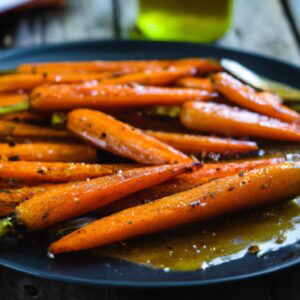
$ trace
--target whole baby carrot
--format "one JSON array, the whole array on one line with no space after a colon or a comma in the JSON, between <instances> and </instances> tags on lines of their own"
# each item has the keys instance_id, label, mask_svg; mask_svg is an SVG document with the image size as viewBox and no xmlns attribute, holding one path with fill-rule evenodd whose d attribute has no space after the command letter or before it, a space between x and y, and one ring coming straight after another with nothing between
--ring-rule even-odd
<instances>
[{"instance_id":1,"label":"whole baby carrot","mask_svg":"<svg viewBox=\"0 0 300 300\"><path fill-rule=\"evenodd\" d=\"M196 89L173 88L163 87L142 86L136 85L132 86L124 85L95 85L80 84L76 85L57 85L41 86L34 89L31 94L30 105L33 110L49 112L54 111L71 110L77 108L88 108L101 109L127 107L161 105L178 105L190 100L194 100L205 101L214 98L217 94L207 92Z\"/></svg>"},{"instance_id":2,"label":"whole baby carrot","mask_svg":"<svg viewBox=\"0 0 300 300\"><path fill-rule=\"evenodd\" d=\"M165 68L171 66L188 66L196 68L198 73L203 74L213 72L220 71L222 68L218 62L210 59L188 58L189 59L165 60L134 60L112 61L94 61L72 62L35 63L22 64L17 68L17 72L22 73L46 73L44 72L53 73L80 73L103 72L113 72L118 71L135 72L143 70Z\"/></svg>"},{"instance_id":3,"label":"whole baby carrot","mask_svg":"<svg viewBox=\"0 0 300 300\"><path fill-rule=\"evenodd\" d=\"M20 160L28 161L63 162L95 162L97 159L97 152L95 148L91 146L83 144L75 143L68 143L46 142L38 142L36 143L24 143L20 144L10 143L8 144L4 143L0 143L0 159L13 161Z\"/></svg>"},{"instance_id":4,"label":"whole baby carrot","mask_svg":"<svg viewBox=\"0 0 300 300\"><path fill-rule=\"evenodd\" d=\"M50 128L46 128L30 125L14 122L2 120L0 120L0 137L12 137L45 138L64 138L71 137L69 133L65 131Z\"/></svg>"},{"instance_id":5,"label":"whole baby carrot","mask_svg":"<svg viewBox=\"0 0 300 300\"><path fill-rule=\"evenodd\" d=\"M76 135L100 148L118 155L132 159L140 163L147 164L159 164L185 162L192 161L189 157L158 140L150 136L145 134L140 130L120 121L108 115L101 112L85 109L78 109L69 113L68 117L67 128Z\"/></svg>"},{"instance_id":6,"label":"whole baby carrot","mask_svg":"<svg viewBox=\"0 0 300 300\"><path fill-rule=\"evenodd\" d=\"M54 254L88 249L105 245L135 237L149 234L169 229L181 225L193 222L207 220L222 215L283 200L288 200L296 196L300 193L300 166L296 163L284 163L265 167L246 172L242 176L236 175L216 180L190 190L157 200L153 202L131 208L93 222L67 235L50 245L49 251Z\"/></svg>"},{"instance_id":7,"label":"whole baby carrot","mask_svg":"<svg viewBox=\"0 0 300 300\"><path fill-rule=\"evenodd\" d=\"M204 164L201 169L198 170L189 174L180 175L173 179L163 183L151 187L128 196L110 204L104 207L99 211L100 215L113 213L132 207L150 202L157 199L194 188L218 178L222 178L238 174L241 176L247 171L264 166L274 165L285 161L286 160L282 157L275 158L254 160L237 162L222 163Z\"/></svg>"},{"instance_id":8,"label":"whole baby carrot","mask_svg":"<svg viewBox=\"0 0 300 300\"><path fill-rule=\"evenodd\" d=\"M196 88L210 92L214 92L215 90L212 80L208 78L190 77L183 77L185 78L180 78L180 79L176 81L176 85L179 86L189 88Z\"/></svg>"},{"instance_id":9,"label":"whole baby carrot","mask_svg":"<svg viewBox=\"0 0 300 300\"><path fill-rule=\"evenodd\" d=\"M22 224L29 230L37 230L51 225L83 214L92 211L112 202L129 194L173 178L175 176L183 173L192 171L200 165L197 163L168 165L155 167L141 168L125 171L121 173L94 179L87 181L71 182L35 195L28 200L18 205L15 211L15 219L18 223Z\"/></svg>"},{"instance_id":10,"label":"whole baby carrot","mask_svg":"<svg viewBox=\"0 0 300 300\"><path fill-rule=\"evenodd\" d=\"M59 73L55 74L49 73L43 72L45 73L33 74L15 74L5 75L0 77L0 92L15 91L22 89L23 90L30 90L39 85L45 84L70 83L76 83L94 81L98 81L112 77L114 73L99 73L77 74L78 73L62 74ZM0 97L0 106L1 104L1 95Z\"/></svg>"},{"instance_id":11,"label":"whole baby carrot","mask_svg":"<svg viewBox=\"0 0 300 300\"><path fill-rule=\"evenodd\" d=\"M84 180L88 178L95 178L113 174L119 171L132 169L140 166L136 164L97 164L75 163L47 162L17 161L0 161L0 181L17 180L15 181L24 183L45 182L65 182L79 180Z\"/></svg>"},{"instance_id":12,"label":"whole baby carrot","mask_svg":"<svg viewBox=\"0 0 300 300\"><path fill-rule=\"evenodd\" d=\"M211 103L189 102L184 104L180 114L180 118L183 125L190 129L203 131L213 133L217 133L232 136L252 137L279 140L300 142L300 127L296 125L283 122L279 120L271 118L234 107L230 107L225 105Z\"/></svg>"},{"instance_id":13,"label":"whole baby carrot","mask_svg":"<svg viewBox=\"0 0 300 300\"><path fill-rule=\"evenodd\" d=\"M5 94L0 94L0 107L6 106L13 105L27 101L28 101L29 97L28 94L22 93L3 93ZM2 78L0 75L0 79Z\"/></svg>"},{"instance_id":14,"label":"whole baby carrot","mask_svg":"<svg viewBox=\"0 0 300 300\"><path fill-rule=\"evenodd\" d=\"M285 122L291 122L300 121L300 114L293 110L281 104L277 101L272 101L249 86L244 84L230 75L226 73L218 73L213 76L215 85L217 90L221 93L225 95L229 100L245 108L250 110L270 117L279 119Z\"/></svg>"},{"instance_id":15,"label":"whole baby carrot","mask_svg":"<svg viewBox=\"0 0 300 300\"><path fill-rule=\"evenodd\" d=\"M171 67L167 69L147 70L142 72L129 74L113 78L104 79L98 84L103 85L109 85L124 84L137 83L143 85L161 86L170 84L180 78L185 76L192 75L196 72L196 69L192 67Z\"/></svg>"},{"instance_id":16,"label":"whole baby carrot","mask_svg":"<svg viewBox=\"0 0 300 300\"><path fill-rule=\"evenodd\" d=\"M0 192L0 215L1 217L5 217L13 213L13 212L18 204L29 199L31 197L37 194L45 191L52 188L56 188L57 184L41 184L43 185L31 186L27 186L15 188L11 188L1 189Z\"/></svg>"},{"instance_id":17,"label":"whole baby carrot","mask_svg":"<svg viewBox=\"0 0 300 300\"><path fill-rule=\"evenodd\" d=\"M236 153L240 153L254 151L258 149L258 148L255 142L243 141L238 140L221 138L205 136L188 134L172 133L153 131L147 130L145 133L185 153L192 154L196 154L209 152L225 154Z\"/></svg>"}]
</instances>

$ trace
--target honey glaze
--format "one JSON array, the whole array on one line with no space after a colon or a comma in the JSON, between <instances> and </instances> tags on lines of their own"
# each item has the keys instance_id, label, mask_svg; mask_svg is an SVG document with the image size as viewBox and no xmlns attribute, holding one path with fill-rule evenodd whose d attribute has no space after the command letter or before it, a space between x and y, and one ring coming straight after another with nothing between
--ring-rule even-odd
<instances>
[{"instance_id":1,"label":"honey glaze","mask_svg":"<svg viewBox=\"0 0 300 300\"><path fill-rule=\"evenodd\" d=\"M190 271L200 269L204 269L212 265L216 265L236 259L240 258L248 253L259 256L267 252L276 250L284 246L292 244L300 238L300 198L295 200L264 208L235 214L203 224L197 224L184 228L131 240L97 249L96 251L102 255L110 256L145 265L151 267L162 269L166 271Z\"/></svg>"}]
</instances>

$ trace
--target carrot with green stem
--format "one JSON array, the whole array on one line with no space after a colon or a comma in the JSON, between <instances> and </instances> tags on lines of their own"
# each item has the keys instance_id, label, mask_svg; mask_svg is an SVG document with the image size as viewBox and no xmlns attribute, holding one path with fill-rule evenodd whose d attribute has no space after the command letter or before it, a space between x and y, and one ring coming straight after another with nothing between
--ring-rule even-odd
<instances>
[{"instance_id":1,"label":"carrot with green stem","mask_svg":"<svg viewBox=\"0 0 300 300\"><path fill-rule=\"evenodd\" d=\"M131 208L93 222L67 235L50 245L49 252L56 254L66 252L77 251L101 246L135 237L154 233L197 221L203 221L226 214L250 208L284 200L288 200L296 196L300 193L300 166L296 163L284 163L276 165L264 167L246 172L242 176L236 175L213 181L196 188L160 199L153 202Z\"/></svg>"},{"instance_id":2,"label":"carrot with green stem","mask_svg":"<svg viewBox=\"0 0 300 300\"><path fill-rule=\"evenodd\" d=\"M189 102L184 104L180 114L180 118L183 125L190 129L238 137L252 137L269 139L274 140L292 141L299 142L300 140L300 127L296 125L283 122L282 121L234 107L219 104L195 102Z\"/></svg>"},{"instance_id":3,"label":"carrot with green stem","mask_svg":"<svg viewBox=\"0 0 300 300\"><path fill-rule=\"evenodd\" d=\"M16 71L19 73L78 73L105 72L114 72L118 71L137 72L142 70L166 68L166 67L173 66L177 67L186 66L195 67L199 74L221 71L223 69L218 62L212 59L192 58L185 59L163 60L133 60L111 61L93 61L71 62L30 63L19 65Z\"/></svg>"},{"instance_id":4,"label":"carrot with green stem","mask_svg":"<svg viewBox=\"0 0 300 300\"><path fill-rule=\"evenodd\" d=\"M125 107L132 107L158 105L178 105L190 100L206 101L215 98L217 94L195 89L172 88L134 85L135 86L121 85L90 85L83 84L79 85L56 85L42 86L38 87L32 91L30 99L31 110L48 112L70 110L77 108L110 109Z\"/></svg>"},{"instance_id":5,"label":"carrot with green stem","mask_svg":"<svg viewBox=\"0 0 300 300\"><path fill-rule=\"evenodd\" d=\"M101 112L85 109L77 109L68 114L67 128L76 135L100 148L118 155L132 159L140 163L147 164L156 164L175 163L190 162L191 158L156 139L144 133L140 130L120 121L108 115Z\"/></svg>"},{"instance_id":6,"label":"carrot with green stem","mask_svg":"<svg viewBox=\"0 0 300 300\"><path fill-rule=\"evenodd\" d=\"M135 164L98 164L76 163L46 162L20 161L0 161L0 182L12 180L12 179L23 183L52 182L66 182L70 181L90 179L109 175L122 171L139 167L141 165Z\"/></svg>"},{"instance_id":7,"label":"carrot with green stem","mask_svg":"<svg viewBox=\"0 0 300 300\"><path fill-rule=\"evenodd\" d=\"M255 142L234 140L235 139L229 139L197 135L178 133L173 133L153 131L147 130L145 133L171 146L176 149L185 153L192 154L206 153L209 152L225 154L236 153L243 153L257 150L258 148Z\"/></svg>"},{"instance_id":8,"label":"carrot with green stem","mask_svg":"<svg viewBox=\"0 0 300 300\"><path fill-rule=\"evenodd\" d=\"M14 161L18 160L31 161L59 162L93 162L97 161L97 152L95 148L89 145L76 143L69 143L47 142L39 142L35 143L24 143L20 144L12 143L7 144L5 143L0 143L0 159Z\"/></svg>"},{"instance_id":9,"label":"carrot with green stem","mask_svg":"<svg viewBox=\"0 0 300 300\"><path fill-rule=\"evenodd\" d=\"M210 92L215 92L215 89L212 80L208 78L190 77L183 77L185 78L180 78L180 79L176 81L176 85L182 87L191 88L195 88L203 90Z\"/></svg>"},{"instance_id":10,"label":"carrot with green stem","mask_svg":"<svg viewBox=\"0 0 300 300\"><path fill-rule=\"evenodd\" d=\"M279 119L285 122L291 122L300 121L300 114L293 110L283 105L277 101L270 99L270 97L266 97L266 94L261 94L257 92L251 87L244 84L232 76L226 73L218 73L213 76L215 85L217 90L221 93L225 95L229 100L239 105L240 106L250 110L270 117Z\"/></svg>"},{"instance_id":11,"label":"carrot with green stem","mask_svg":"<svg viewBox=\"0 0 300 300\"><path fill-rule=\"evenodd\" d=\"M186 172L190 172L199 167L199 163L191 163L189 164L166 165L162 166L143 168L125 171L121 173L85 181L73 182L59 185L54 189L47 190L46 192L39 193L17 206L14 213L14 222L21 224L29 231L41 229L97 209L129 194L173 178L175 176Z\"/></svg>"},{"instance_id":12,"label":"carrot with green stem","mask_svg":"<svg viewBox=\"0 0 300 300\"><path fill-rule=\"evenodd\" d=\"M160 198L191 189L199 186L215 179L222 178L239 174L243 176L244 172L247 171L264 166L275 165L285 161L284 157L275 157L275 158L244 161L240 161L225 163L204 164L201 169L189 174L180 175L169 181L151 187L128 196L110 204L100 209L99 213L101 215L114 213L125 209L150 202Z\"/></svg>"}]
</instances>

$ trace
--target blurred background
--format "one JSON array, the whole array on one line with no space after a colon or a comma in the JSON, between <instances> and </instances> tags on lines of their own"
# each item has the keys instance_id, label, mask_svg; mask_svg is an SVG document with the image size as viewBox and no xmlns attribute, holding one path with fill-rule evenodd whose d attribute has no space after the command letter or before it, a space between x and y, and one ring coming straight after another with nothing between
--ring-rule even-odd
<instances>
[{"instance_id":1,"label":"blurred background","mask_svg":"<svg viewBox=\"0 0 300 300\"><path fill-rule=\"evenodd\" d=\"M29 46L62 42L120 38L206 42L249 50L281 58L296 63L300 62L299 50L300 14L300 0L202 0L61 0L0 0L0 49Z\"/></svg>"}]
</instances>

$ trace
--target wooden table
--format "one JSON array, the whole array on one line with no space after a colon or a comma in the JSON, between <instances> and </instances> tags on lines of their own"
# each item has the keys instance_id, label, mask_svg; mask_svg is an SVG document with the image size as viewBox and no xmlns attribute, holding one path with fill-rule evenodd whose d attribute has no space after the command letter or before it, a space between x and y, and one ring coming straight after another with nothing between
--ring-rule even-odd
<instances>
[{"instance_id":1,"label":"wooden table","mask_svg":"<svg viewBox=\"0 0 300 300\"><path fill-rule=\"evenodd\" d=\"M197 297L203 299L253 299L292 300L300 299L300 286L298 282L300 275L300 266L267 277L211 287L170 290L137 290L109 289L74 286L70 284L63 284L30 277L0 268L0 300L17 299L44 299L48 300L71 299L77 300L90 299L141 299L170 298L187 299ZM119 19L120 27L115 21L112 0L69 0L65 7L57 9L36 11L20 15L0 18L0 47L5 48L27 46L78 40L125 38L133 26L136 14L136 0L118 0L121 11ZM299 0L289 0L285 1L273 0L236 0L234 24L229 33L216 44L262 53L295 63L300 64L299 39L300 19L295 18L296 12L300 12Z\"/></svg>"}]
</instances>

